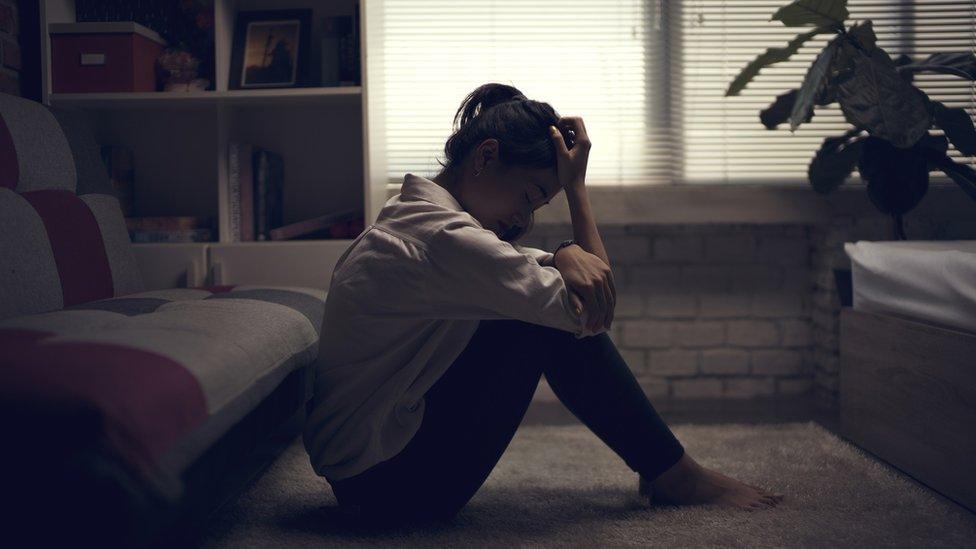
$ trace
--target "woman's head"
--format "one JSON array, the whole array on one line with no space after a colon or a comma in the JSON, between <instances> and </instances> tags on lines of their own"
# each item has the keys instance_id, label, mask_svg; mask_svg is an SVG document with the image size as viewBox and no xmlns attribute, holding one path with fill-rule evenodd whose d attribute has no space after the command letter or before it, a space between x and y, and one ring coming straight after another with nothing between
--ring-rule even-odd
<instances>
[{"instance_id":1,"label":"woman's head","mask_svg":"<svg viewBox=\"0 0 976 549\"><path fill-rule=\"evenodd\" d=\"M454 118L454 131L445 144L446 163L440 163L444 169L433 180L452 192L461 205L485 227L506 240L515 240L531 228L535 209L545 204L561 190L557 174L556 149L548 127L557 125L560 116L549 104L528 99L516 88L501 83L488 83L479 87L465 97Z\"/></svg>"}]
</instances>

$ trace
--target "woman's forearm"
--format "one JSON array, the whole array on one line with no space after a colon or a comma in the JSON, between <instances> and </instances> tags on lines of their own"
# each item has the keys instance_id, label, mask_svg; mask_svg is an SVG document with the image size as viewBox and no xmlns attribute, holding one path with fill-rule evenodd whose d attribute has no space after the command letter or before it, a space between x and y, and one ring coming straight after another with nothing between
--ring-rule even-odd
<instances>
[{"instance_id":1,"label":"woman's forearm","mask_svg":"<svg viewBox=\"0 0 976 549\"><path fill-rule=\"evenodd\" d=\"M581 182L573 185L567 185L564 189L568 200L573 228L574 239L578 245L588 252L600 257L607 265L611 266L605 248L599 235L588 197L585 185Z\"/></svg>"}]
</instances>

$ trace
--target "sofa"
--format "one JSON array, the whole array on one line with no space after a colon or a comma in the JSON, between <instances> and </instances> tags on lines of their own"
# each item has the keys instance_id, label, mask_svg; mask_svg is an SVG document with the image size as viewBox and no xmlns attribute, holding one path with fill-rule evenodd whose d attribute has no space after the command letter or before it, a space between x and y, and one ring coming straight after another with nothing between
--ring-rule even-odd
<instances>
[{"instance_id":1,"label":"sofa","mask_svg":"<svg viewBox=\"0 0 976 549\"><path fill-rule=\"evenodd\" d=\"M312 389L313 365L317 352L326 291L314 288L224 285L146 291L133 253L119 202L100 159L99 150L83 114L0 93L0 421L5 434L2 471L6 500L16 502L8 523L34 541L92 541L104 545L168 545L193 538L211 513L241 490L300 430Z\"/></svg>"}]
</instances>

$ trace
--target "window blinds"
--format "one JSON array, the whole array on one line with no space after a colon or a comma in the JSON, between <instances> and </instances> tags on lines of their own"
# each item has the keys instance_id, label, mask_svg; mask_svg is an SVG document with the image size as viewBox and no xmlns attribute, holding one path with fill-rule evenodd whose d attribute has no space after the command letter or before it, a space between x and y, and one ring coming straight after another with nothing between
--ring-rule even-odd
<instances>
[{"instance_id":1,"label":"window blinds","mask_svg":"<svg viewBox=\"0 0 976 549\"><path fill-rule=\"evenodd\" d=\"M839 135L849 127L837 105L816 108L815 117L791 134L787 123L768 131L759 121L758 112L770 104L777 95L799 86L813 59L832 35L822 35L806 43L789 61L765 68L738 96L724 97L728 84L750 60L769 47L780 47L805 29L784 27L780 22L768 21L773 13L788 2L781 0L754 1L684 0L680 17L683 36L681 55L682 101L674 106L683 120L683 179L690 182L746 182L806 180L807 166L825 136ZM904 53L919 61L935 52L972 51L976 42L976 0L943 1L925 0L849 0L850 21L871 19L880 44L893 59ZM952 107L965 107L972 117L976 112L976 96L972 82L948 75L917 74L914 82L932 98Z\"/></svg>"},{"instance_id":2,"label":"window blinds","mask_svg":"<svg viewBox=\"0 0 976 549\"><path fill-rule=\"evenodd\" d=\"M550 103L561 116L582 116L593 143L588 162L587 181L596 184L629 184L671 177L654 167L669 160L660 154L661 145L672 139L657 129L668 114L666 107L653 109L648 97L665 97L656 89L667 84L666 79L651 77L663 58L664 48L648 48L648 40L659 40L663 26L655 5L644 0L487 0L475 2L450 0L378 0L371 0L368 36L369 90L383 113L387 183L399 185L406 172L431 177L441 170L437 160L444 161L443 147L452 130L453 117L463 98L478 86L490 81L518 87L528 98Z\"/></svg>"},{"instance_id":3,"label":"window blinds","mask_svg":"<svg viewBox=\"0 0 976 549\"><path fill-rule=\"evenodd\" d=\"M391 186L399 186L405 173L436 176L455 112L466 93L491 80L513 85L532 99L549 102L562 115L582 115L593 140L587 174L588 185L699 182L805 182L807 166L824 137L838 135L848 127L838 106L817 107L816 116L791 135L787 125L768 131L759 123L759 112L779 94L798 86L815 56L831 36L810 39L790 61L765 68L739 96L724 97L728 84L745 65L768 47L779 47L804 30L769 21L772 14L789 0L486 0L475 2L448 0L371 0L366 3L368 92L372 119L370 137L383 157L372 169ZM919 60L936 51L972 51L976 43L976 0L848 0L852 20L872 19L880 44L894 58L903 52ZM972 83L952 76L919 74L915 82L934 99L976 114L976 89Z\"/></svg>"}]
</instances>

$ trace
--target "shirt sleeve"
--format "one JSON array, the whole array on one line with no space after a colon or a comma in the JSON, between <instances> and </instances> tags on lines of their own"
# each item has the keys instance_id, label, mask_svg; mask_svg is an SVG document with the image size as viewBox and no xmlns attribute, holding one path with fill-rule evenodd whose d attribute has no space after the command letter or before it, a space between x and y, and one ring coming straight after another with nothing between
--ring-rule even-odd
<instances>
[{"instance_id":1,"label":"shirt sleeve","mask_svg":"<svg viewBox=\"0 0 976 549\"><path fill-rule=\"evenodd\" d=\"M543 266L554 266L554 253L536 248L525 246L523 246L513 243L513 247L519 252L529 256L536 260L536 262Z\"/></svg>"},{"instance_id":2,"label":"shirt sleeve","mask_svg":"<svg viewBox=\"0 0 976 549\"><path fill-rule=\"evenodd\" d=\"M475 226L454 224L444 227L433 236L428 244L429 264L425 308L435 318L476 318L480 319L511 318L573 332L577 339L606 332L602 325L595 333L586 327L586 311L577 317L569 299L569 291L560 273L555 267L540 265L531 252L524 253L508 242L501 240L492 232Z\"/></svg>"}]
</instances>

